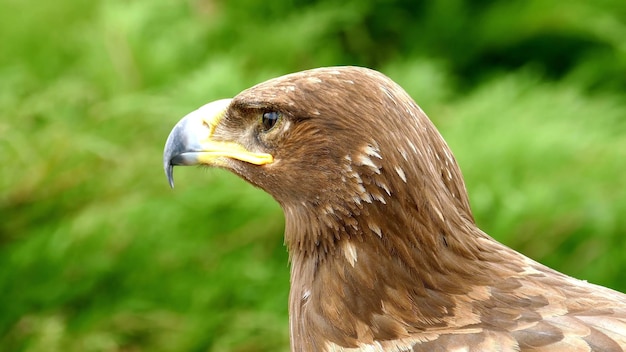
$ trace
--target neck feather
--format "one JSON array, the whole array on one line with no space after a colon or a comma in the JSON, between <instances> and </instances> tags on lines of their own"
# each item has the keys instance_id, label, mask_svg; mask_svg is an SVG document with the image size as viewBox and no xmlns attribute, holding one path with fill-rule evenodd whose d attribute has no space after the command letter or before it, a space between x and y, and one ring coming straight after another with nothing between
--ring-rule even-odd
<instances>
[{"instance_id":1,"label":"neck feather","mask_svg":"<svg viewBox=\"0 0 626 352\"><path fill-rule=\"evenodd\" d=\"M357 210L349 209L351 216L344 218L337 212L323 216L313 216L325 213L319 209L286 208L286 241L292 262L290 303L292 338L310 345L311 350L323 350L324 341L315 340L314 336L323 336L336 345L356 347L361 343L382 339L400 338L407 334L407 326L411 324L412 329L423 329L449 325L457 304L454 295L466 295L475 287L489 285L495 278L497 269L501 267L510 250L494 241L477 228L470 217L454 208L445 210L446 218L441 217L426 204L397 204L410 200L399 197L385 204L375 202L362 204Z\"/></svg>"}]
</instances>

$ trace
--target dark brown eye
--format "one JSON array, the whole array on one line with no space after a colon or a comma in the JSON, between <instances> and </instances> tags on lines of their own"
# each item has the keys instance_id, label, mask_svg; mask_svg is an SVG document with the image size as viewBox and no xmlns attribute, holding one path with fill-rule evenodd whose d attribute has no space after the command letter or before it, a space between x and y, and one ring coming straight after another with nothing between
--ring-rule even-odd
<instances>
[{"instance_id":1,"label":"dark brown eye","mask_svg":"<svg viewBox=\"0 0 626 352\"><path fill-rule=\"evenodd\" d=\"M272 129L276 124L282 116L282 114L278 112L274 111L269 111L271 112L266 112L262 114L261 120L261 124L264 130L264 131L268 131Z\"/></svg>"}]
</instances>

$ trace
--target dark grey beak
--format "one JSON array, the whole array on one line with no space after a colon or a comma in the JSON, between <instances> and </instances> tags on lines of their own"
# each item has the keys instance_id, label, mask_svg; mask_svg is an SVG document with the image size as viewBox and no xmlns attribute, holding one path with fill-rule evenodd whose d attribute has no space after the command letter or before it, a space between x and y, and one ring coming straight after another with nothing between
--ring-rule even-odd
<instances>
[{"instance_id":1,"label":"dark grey beak","mask_svg":"<svg viewBox=\"0 0 626 352\"><path fill-rule=\"evenodd\" d=\"M207 104L188 114L184 117L174 126L167 139L164 150L163 158L164 170L170 187L174 188L173 169L175 165L196 165L201 162L199 159L202 153L213 148L206 143L210 138L217 124L230 104L232 99L222 99Z\"/></svg>"}]
</instances>

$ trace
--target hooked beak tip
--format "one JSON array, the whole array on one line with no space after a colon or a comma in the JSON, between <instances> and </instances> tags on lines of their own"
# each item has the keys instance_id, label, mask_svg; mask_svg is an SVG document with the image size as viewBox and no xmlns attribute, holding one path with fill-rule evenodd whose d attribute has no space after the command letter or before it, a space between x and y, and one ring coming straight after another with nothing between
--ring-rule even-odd
<instances>
[{"instance_id":1,"label":"hooked beak tip","mask_svg":"<svg viewBox=\"0 0 626 352\"><path fill-rule=\"evenodd\" d=\"M173 173L174 165L168 162L165 166L165 173L169 184L172 189L174 188L174 180Z\"/></svg>"}]
</instances>

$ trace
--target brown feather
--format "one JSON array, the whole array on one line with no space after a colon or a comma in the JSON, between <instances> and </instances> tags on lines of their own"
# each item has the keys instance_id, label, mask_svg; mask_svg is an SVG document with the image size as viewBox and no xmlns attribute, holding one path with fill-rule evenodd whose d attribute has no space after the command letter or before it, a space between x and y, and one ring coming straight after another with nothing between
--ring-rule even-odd
<instances>
[{"instance_id":1,"label":"brown feather","mask_svg":"<svg viewBox=\"0 0 626 352\"><path fill-rule=\"evenodd\" d=\"M371 70L353 67L334 67L300 72L264 82L237 95L215 133L216 139L237 141L250 150L272 153L275 162L257 167L234 159L227 168L270 193L283 207L286 219L285 241L291 258L290 318L292 351L446 351L455 349L471 351L623 351L626 347L626 295L568 277L531 260L492 239L475 225L461 171L444 140L424 113L404 90L384 75ZM285 117L281 124L266 135L253 134L260 113L279 110Z\"/></svg>"}]
</instances>

